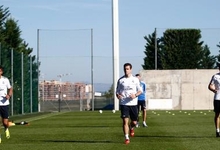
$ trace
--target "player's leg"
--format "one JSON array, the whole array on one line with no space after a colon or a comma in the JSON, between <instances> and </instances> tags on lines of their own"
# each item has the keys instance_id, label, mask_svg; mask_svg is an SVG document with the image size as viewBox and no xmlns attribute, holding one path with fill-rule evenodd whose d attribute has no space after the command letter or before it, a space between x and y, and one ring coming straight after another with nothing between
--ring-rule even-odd
<instances>
[{"instance_id":1,"label":"player's leg","mask_svg":"<svg viewBox=\"0 0 220 150\"><path fill-rule=\"evenodd\" d=\"M0 130L0 144L1 142L1 128ZM1 115L1 105L0 107L0 117ZM2 123L3 123L3 122L2 121Z\"/></svg>"},{"instance_id":2,"label":"player's leg","mask_svg":"<svg viewBox=\"0 0 220 150\"><path fill-rule=\"evenodd\" d=\"M214 100L214 113L215 111L214 121L216 129L216 137L220 137L220 128L219 130L220 126L220 121L219 117L220 117L219 115L220 111L220 101L218 100Z\"/></svg>"},{"instance_id":3,"label":"player's leg","mask_svg":"<svg viewBox=\"0 0 220 150\"><path fill-rule=\"evenodd\" d=\"M137 122L138 114L138 110L136 106L129 106L130 108L130 117L131 121L130 126L130 136L134 136L134 127L136 126Z\"/></svg>"},{"instance_id":4,"label":"player's leg","mask_svg":"<svg viewBox=\"0 0 220 150\"><path fill-rule=\"evenodd\" d=\"M137 111L138 109L138 115L137 120L136 127L139 127L139 123L140 115L140 106L141 106L138 100Z\"/></svg>"},{"instance_id":5,"label":"player's leg","mask_svg":"<svg viewBox=\"0 0 220 150\"><path fill-rule=\"evenodd\" d=\"M129 134L129 110L127 106L123 105L120 106L121 110L121 117L123 121L122 128L123 128L123 132L125 137L125 144L129 144L130 143Z\"/></svg>"},{"instance_id":6,"label":"player's leg","mask_svg":"<svg viewBox=\"0 0 220 150\"><path fill-rule=\"evenodd\" d=\"M216 137L220 137L219 123L219 113L216 113L215 111L214 123L215 121L216 133Z\"/></svg>"},{"instance_id":7,"label":"player's leg","mask_svg":"<svg viewBox=\"0 0 220 150\"><path fill-rule=\"evenodd\" d=\"M5 134L7 139L11 138L10 137L10 134L8 124L8 119L6 119L4 118L3 120L4 124L3 122L5 129Z\"/></svg>"},{"instance_id":8,"label":"player's leg","mask_svg":"<svg viewBox=\"0 0 220 150\"><path fill-rule=\"evenodd\" d=\"M129 134L129 118L123 118L123 128L125 139L125 144L129 144L130 143Z\"/></svg>"},{"instance_id":9,"label":"player's leg","mask_svg":"<svg viewBox=\"0 0 220 150\"><path fill-rule=\"evenodd\" d=\"M8 111L8 105L6 106L1 106L2 112L2 121L5 131L6 138L9 139L10 137L10 133L8 127L9 129L9 124L8 120L9 116Z\"/></svg>"},{"instance_id":10,"label":"player's leg","mask_svg":"<svg viewBox=\"0 0 220 150\"><path fill-rule=\"evenodd\" d=\"M147 116L146 109L146 101L142 101L141 106L142 113L143 115L142 114L143 118L143 127L148 127L146 123L146 114Z\"/></svg>"}]
</instances>

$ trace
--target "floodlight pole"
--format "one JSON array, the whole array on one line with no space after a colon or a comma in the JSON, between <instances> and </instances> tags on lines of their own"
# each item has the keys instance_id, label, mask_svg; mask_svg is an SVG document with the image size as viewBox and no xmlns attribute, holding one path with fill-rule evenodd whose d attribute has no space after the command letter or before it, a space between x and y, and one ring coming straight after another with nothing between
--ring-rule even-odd
<instances>
[{"instance_id":1,"label":"floodlight pole","mask_svg":"<svg viewBox=\"0 0 220 150\"><path fill-rule=\"evenodd\" d=\"M112 0L112 36L113 40L112 38L113 56L113 80L114 96L114 108L115 110L119 110L119 102L116 96L116 91L117 81L119 77L119 29L118 12L118 0Z\"/></svg>"},{"instance_id":2,"label":"floodlight pole","mask_svg":"<svg viewBox=\"0 0 220 150\"><path fill-rule=\"evenodd\" d=\"M63 88L62 81L62 77L65 76L72 75L72 73L67 73L65 74L61 74L56 76L59 77L59 86L58 93L59 91L58 98L58 111L61 112L61 100L63 100L62 96L63 98L63 91L62 86Z\"/></svg>"},{"instance_id":3,"label":"floodlight pole","mask_svg":"<svg viewBox=\"0 0 220 150\"><path fill-rule=\"evenodd\" d=\"M62 78L61 80L62 76L63 75L58 75L59 79L59 86L58 93L59 91L58 98L58 112L61 112L61 93L62 95L61 91L61 87L62 85L61 84L62 80L61 82Z\"/></svg>"},{"instance_id":4,"label":"floodlight pole","mask_svg":"<svg viewBox=\"0 0 220 150\"><path fill-rule=\"evenodd\" d=\"M91 89L92 103L92 111L94 111L94 90L93 75L93 29L91 29Z\"/></svg>"}]
</instances>

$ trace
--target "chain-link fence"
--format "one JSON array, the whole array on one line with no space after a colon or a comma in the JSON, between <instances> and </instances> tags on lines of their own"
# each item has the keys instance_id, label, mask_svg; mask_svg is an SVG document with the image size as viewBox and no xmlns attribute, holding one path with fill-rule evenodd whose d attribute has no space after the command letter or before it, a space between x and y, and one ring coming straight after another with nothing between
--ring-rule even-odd
<instances>
[{"instance_id":1,"label":"chain-link fence","mask_svg":"<svg viewBox=\"0 0 220 150\"><path fill-rule=\"evenodd\" d=\"M102 93L108 91L113 82L112 79L112 66L113 62L111 54L107 53L103 49L103 53L99 53L99 47L96 47L96 43L105 40L96 38L96 40L93 44L93 29L83 29L81 30L39 30L38 44L39 60L39 79L38 77L36 56L32 56L29 54L24 54L19 51L13 50L1 44L0 49L0 63L5 68L4 75L9 78L14 89L14 93L11 99L10 111L11 115L29 113L40 111L59 111L59 107L61 111L84 110L98 109L105 108L111 108L113 104L113 100L106 99L105 97L101 97L95 96L95 93ZM216 45L220 43L220 28L202 28L201 31L202 38L200 39L205 42L203 43L208 45L212 54L217 55L219 54L219 50ZM143 58L147 56L144 55L144 44L142 49L143 55L141 56L121 54L119 58L122 67L125 62L129 62L133 64L138 64L142 69L141 64L144 64ZM57 82L53 88L48 86L42 87L41 83L49 82ZM165 30L169 28L157 28L157 37L160 38ZM78 85L83 85L84 89L81 98L77 97L79 94ZM59 85L61 84L66 87L62 91L59 95ZM88 85L92 86L94 91L84 88ZM60 103L59 100L59 96L62 96L66 94L65 98L60 97ZM123 74L121 66L120 74ZM71 94L67 94L63 91L67 91ZM54 99L48 99L49 95ZM68 85L64 84L69 81Z\"/></svg>"},{"instance_id":2,"label":"chain-link fence","mask_svg":"<svg viewBox=\"0 0 220 150\"><path fill-rule=\"evenodd\" d=\"M41 101L40 106L41 111L45 112L52 111L50 112L57 111L88 111L92 110L91 105L91 99L86 99L70 100L66 100L64 99L60 101L59 100L53 101L49 100ZM100 110L98 109L105 110L112 110L113 108L113 99L108 99L104 97L96 97L98 98L94 98L94 110Z\"/></svg>"},{"instance_id":3,"label":"chain-link fence","mask_svg":"<svg viewBox=\"0 0 220 150\"><path fill-rule=\"evenodd\" d=\"M36 57L24 53L17 50L13 50L2 44L1 43L0 50L0 62L4 69L4 71L3 76L7 77L10 81L11 84L13 88L13 94L10 100L10 115L22 114L27 113L37 112L38 110L38 97L37 99L38 92L37 88L36 88L38 84L37 77L37 66Z\"/></svg>"},{"instance_id":4,"label":"chain-link fence","mask_svg":"<svg viewBox=\"0 0 220 150\"><path fill-rule=\"evenodd\" d=\"M70 82L74 88L73 87L71 91L72 95L78 95L79 91L78 92L75 84L89 85L93 85L95 91L86 91L90 93L90 98L81 97L82 99L73 98L68 100L69 95L66 100L59 102L59 89L52 95L55 99L55 101L50 101L46 99L47 93L49 89L44 89L44 96L40 98L41 106L41 111L47 111L46 106L48 106L48 110L53 110L55 111L60 109L67 110L84 110L88 109L88 103L90 108L94 107L94 109L107 107L109 105L113 104L113 100L110 102L103 97L97 101L105 103L105 106L100 107L96 105L96 101L91 93L107 91L109 89L100 89L98 83L109 83L109 88L113 81L109 80L109 76L113 76L112 69L112 56L104 52L102 53L97 53L99 48L95 47L93 51L93 34L92 29L84 29L80 30L39 30L39 41L40 75L40 81L58 81L65 85L65 82ZM220 43L220 29L208 29L202 28L201 31L202 38L200 39L205 42L203 43L208 45L213 55L218 55L218 50L216 45ZM122 54L119 58L121 67L125 62L129 62L132 64L139 64L140 68L142 68L141 66L144 62L144 44L143 45L143 55L139 56L133 55L131 56L126 53ZM161 38L166 30L172 28L156 28L157 38ZM103 39L99 39L94 42L95 43L103 41ZM123 73L123 68L120 71L121 76ZM86 92L84 89L84 95Z\"/></svg>"}]
</instances>

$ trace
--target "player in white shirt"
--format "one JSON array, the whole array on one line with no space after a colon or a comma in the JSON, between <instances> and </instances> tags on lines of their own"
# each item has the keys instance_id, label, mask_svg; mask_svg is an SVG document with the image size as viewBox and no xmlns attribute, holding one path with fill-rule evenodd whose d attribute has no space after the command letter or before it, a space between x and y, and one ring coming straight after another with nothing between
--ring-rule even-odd
<instances>
[{"instance_id":1,"label":"player in white shirt","mask_svg":"<svg viewBox=\"0 0 220 150\"><path fill-rule=\"evenodd\" d=\"M130 136L134 136L134 128L137 122L138 115L137 104L137 98L142 92L142 90L140 86L138 78L137 78L132 75L132 65L129 63L125 63L124 66L124 71L125 75L120 78L117 83L116 95L120 102L121 116L121 117L123 121L123 130L125 137L125 144L129 144L130 143L129 134L129 127L130 129ZM129 118L131 119L130 126L129 125Z\"/></svg>"},{"instance_id":2,"label":"player in white shirt","mask_svg":"<svg viewBox=\"0 0 220 150\"><path fill-rule=\"evenodd\" d=\"M208 86L209 90L213 92L214 94L214 103L213 101L214 107L215 116L214 118L216 130L216 137L220 137L220 117L219 119L220 115L219 115L220 113L220 72L212 76L211 80ZM220 71L220 64L218 66Z\"/></svg>"},{"instance_id":3,"label":"player in white shirt","mask_svg":"<svg viewBox=\"0 0 220 150\"><path fill-rule=\"evenodd\" d=\"M10 137L9 128L8 130L9 125L8 121L9 115L9 110L8 112L9 106L9 100L12 95L12 93L13 91L9 81L7 77L2 76L3 72L3 68L4 67L0 66L0 117L1 115L3 125L5 129L6 138L9 139ZM1 134L0 136L0 144L1 142Z\"/></svg>"}]
</instances>

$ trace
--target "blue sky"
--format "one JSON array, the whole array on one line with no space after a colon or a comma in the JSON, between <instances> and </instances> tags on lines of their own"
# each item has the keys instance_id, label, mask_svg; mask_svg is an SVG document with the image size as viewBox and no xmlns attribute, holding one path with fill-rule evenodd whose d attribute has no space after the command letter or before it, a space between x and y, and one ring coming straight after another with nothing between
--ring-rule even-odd
<instances>
[{"instance_id":1,"label":"blue sky","mask_svg":"<svg viewBox=\"0 0 220 150\"><path fill-rule=\"evenodd\" d=\"M111 0L34 0L0 0L0 4L5 7L9 7L11 13L11 17L18 21L18 24L22 32L22 37L34 50L33 54L37 55L37 29L40 29L40 57L42 78L49 80L53 79L58 80L57 75L71 73L72 75L64 76L61 80L91 82L90 39L90 29L93 29L93 56L94 61L93 68L94 82L103 83L113 83L112 62L112 17ZM166 28L194 28L202 30L202 39L210 48L212 55L217 55L219 52L216 46L220 41L220 27L219 12L220 0L214 0L210 1L206 0L186 0L182 1L176 0L159 0L155 1L149 0L119 0L119 28L120 70L120 76L123 75L123 63L130 62L133 66L133 74L138 73L142 68L144 53L144 47L146 42L143 37L152 33L156 27L160 36Z\"/></svg>"}]
</instances>

